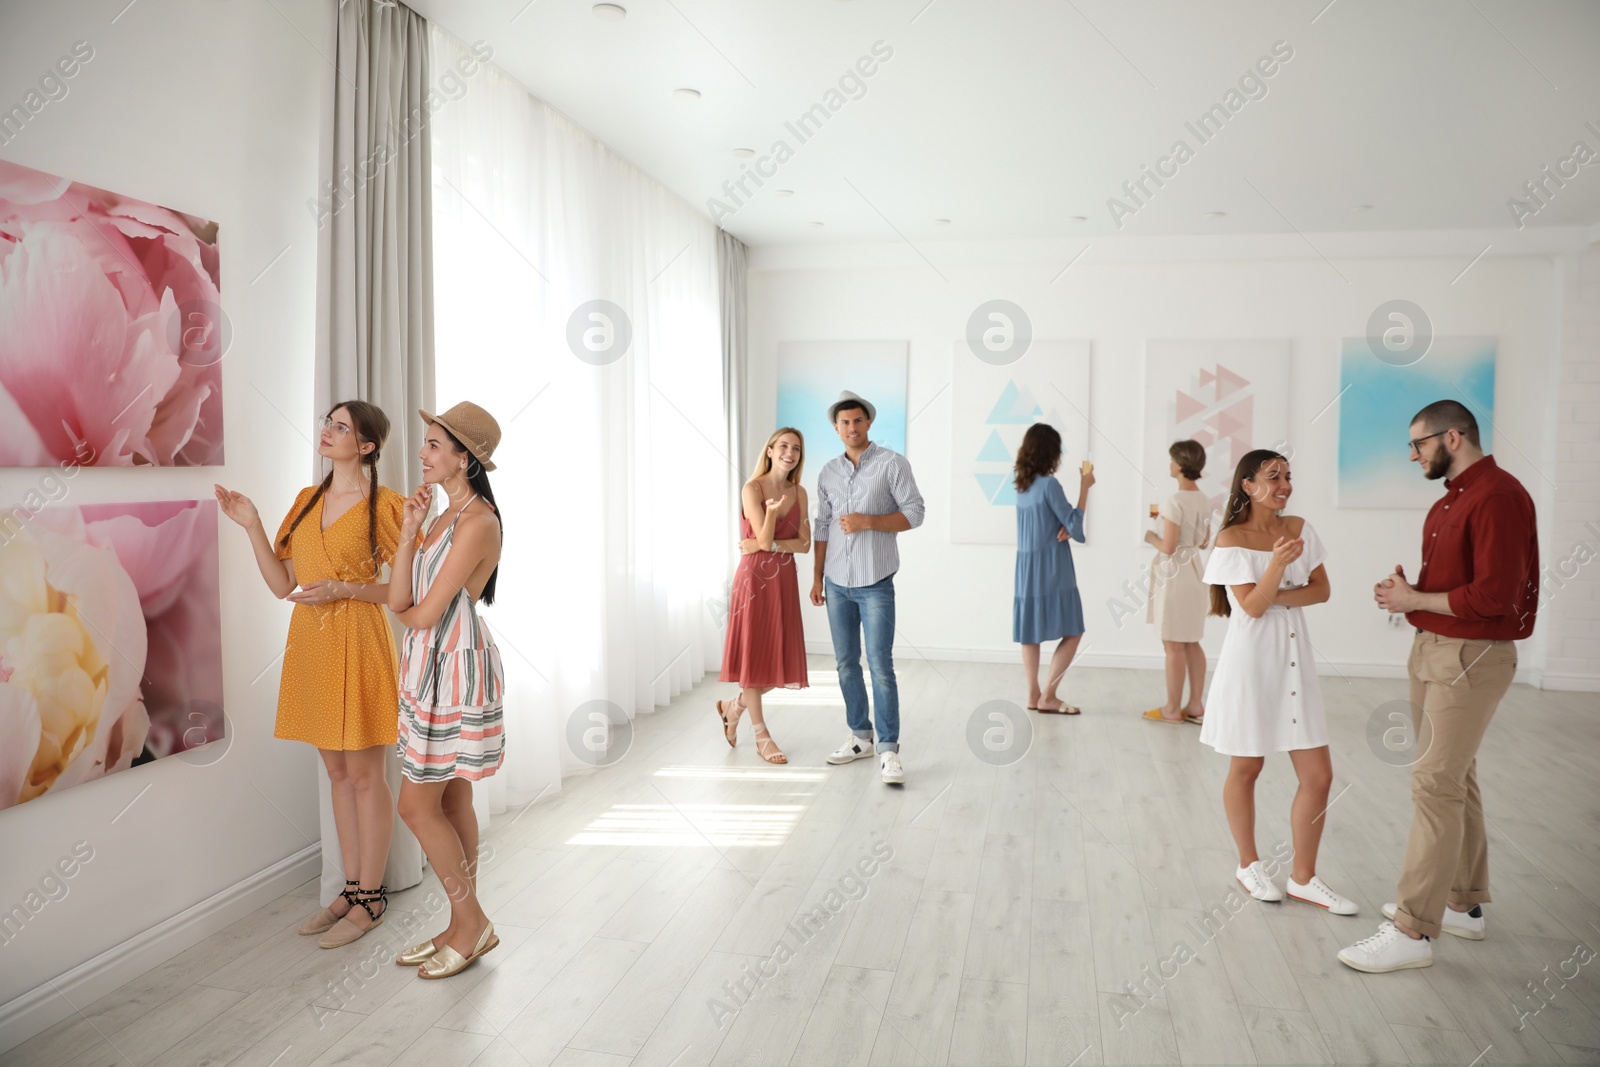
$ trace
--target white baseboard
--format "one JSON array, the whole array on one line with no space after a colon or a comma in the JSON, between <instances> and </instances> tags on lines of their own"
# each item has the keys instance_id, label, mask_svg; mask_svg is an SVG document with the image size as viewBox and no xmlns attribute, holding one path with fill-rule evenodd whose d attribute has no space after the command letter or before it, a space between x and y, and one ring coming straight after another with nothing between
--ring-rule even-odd
<instances>
[{"instance_id":1,"label":"white baseboard","mask_svg":"<svg viewBox=\"0 0 1600 1067\"><path fill-rule=\"evenodd\" d=\"M937 661L1001 663L1021 663L1017 645L1007 649L969 649L897 646L892 651L899 662L906 663L921 659ZM1600 676L1549 673L1525 666L1517 671L1513 682L1553 691L1600 691ZM1159 671L1164 670L1165 658L1161 653L1142 654L1097 652L1091 650L1080 653L1074 660L1075 665L1102 668ZM1404 679L1407 675L1405 663L1355 662L1319 663L1319 675L1333 677L1341 674L1354 677ZM807 641L806 653L831 658L835 652L830 641Z\"/></svg>"},{"instance_id":2,"label":"white baseboard","mask_svg":"<svg viewBox=\"0 0 1600 1067\"><path fill-rule=\"evenodd\" d=\"M11 1049L74 1013L72 1004L87 1005L321 873L322 850L319 842L307 847L67 971L49 983L0 1005L0 1053Z\"/></svg>"},{"instance_id":3,"label":"white baseboard","mask_svg":"<svg viewBox=\"0 0 1600 1067\"><path fill-rule=\"evenodd\" d=\"M1600 692L1600 675L1590 675L1547 673L1543 676L1541 688L1551 690L1586 692Z\"/></svg>"}]
</instances>

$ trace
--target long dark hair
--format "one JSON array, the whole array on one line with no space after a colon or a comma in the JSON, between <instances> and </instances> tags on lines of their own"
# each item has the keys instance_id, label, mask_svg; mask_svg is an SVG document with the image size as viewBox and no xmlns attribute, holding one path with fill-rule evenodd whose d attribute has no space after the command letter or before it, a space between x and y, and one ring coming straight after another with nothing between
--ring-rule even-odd
<instances>
[{"instance_id":1,"label":"long dark hair","mask_svg":"<svg viewBox=\"0 0 1600 1067\"><path fill-rule=\"evenodd\" d=\"M1062 454L1060 433L1047 423L1034 423L1025 433L1017 454L1014 469L1014 485L1018 492L1026 491L1038 477L1053 474L1059 464Z\"/></svg>"},{"instance_id":2,"label":"long dark hair","mask_svg":"<svg viewBox=\"0 0 1600 1067\"><path fill-rule=\"evenodd\" d=\"M473 492L490 504L501 530L503 546L503 517L497 504L486 472L478 459L469 452L456 435L441 423L435 423L452 443L455 451L468 454L467 477L469 486ZM486 605L493 604L499 568L498 561L477 601Z\"/></svg>"},{"instance_id":3,"label":"long dark hair","mask_svg":"<svg viewBox=\"0 0 1600 1067\"><path fill-rule=\"evenodd\" d=\"M375 581L383 563L378 549L376 511L379 492L378 467L382 447L390 431L390 420L377 406L358 400L349 400L333 404L323 418L331 418L334 412L342 408L347 411L357 440L358 454L361 444L371 443L373 447L371 452L361 457L361 462L369 468L369 491L367 495L368 531L373 573L368 577ZM296 516L278 546L280 551L288 545L296 528L330 488L333 473L331 468L307 503Z\"/></svg>"},{"instance_id":4,"label":"long dark hair","mask_svg":"<svg viewBox=\"0 0 1600 1067\"><path fill-rule=\"evenodd\" d=\"M1253 505L1248 493L1243 489L1243 482L1255 476L1265 464L1275 460L1287 462L1286 458L1278 452L1267 449L1256 449L1245 454L1236 467L1231 484L1228 501L1217 537L1227 528L1248 521ZM1210 589L1210 615L1226 617L1232 614L1225 585L1212 585Z\"/></svg>"}]
</instances>

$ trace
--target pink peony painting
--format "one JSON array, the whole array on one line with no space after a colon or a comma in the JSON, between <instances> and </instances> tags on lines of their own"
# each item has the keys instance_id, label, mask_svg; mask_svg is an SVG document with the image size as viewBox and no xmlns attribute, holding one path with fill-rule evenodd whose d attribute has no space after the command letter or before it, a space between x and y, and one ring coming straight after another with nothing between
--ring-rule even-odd
<instances>
[{"instance_id":1,"label":"pink peony painting","mask_svg":"<svg viewBox=\"0 0 1600 1067\"><path fill-rule=\"evenodd\" d=\"M221 310L217 223L0 160L0 467L221 465L224 459L221 366L230 328Z\"/></svg>"},{"instance_id":2,"label":"pink peony painting","mask_svg":"<svg viewBox=\"0 0 1600 1067\"><path fill-rule=\"evenodd\" d=\"M187 501L43 508L25 522L0 525L0 809L146 762L224 739L217 526L215 501Z\"/></svg>"}]
</instances>

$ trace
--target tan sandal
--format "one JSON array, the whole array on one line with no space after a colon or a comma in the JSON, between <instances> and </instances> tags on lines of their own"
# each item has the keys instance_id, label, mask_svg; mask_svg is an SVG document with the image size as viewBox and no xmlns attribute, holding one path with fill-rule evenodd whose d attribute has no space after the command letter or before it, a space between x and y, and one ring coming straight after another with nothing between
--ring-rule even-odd
<instances>
[{"instance_id":1,"label":"tan sandal","mask_svg":"<svg viewBox=\"0 0 1600 1067\"><path fill-rule=\"evenodd\" d=\"M736 747L738 721L746 707L739 703L737 697L731 700L716 700L716 709L723 726L725 737L731 747ZM735 710L731 723L724 709L724 704L732 704Z\"/></svg>"},{"instance_id":2,"label":"tan sandal","mask_svg":"<svg viewBox=\"0 0 1600 1067\"><path fill-rule=\"evenodd\" d=\"M361 890L352 895L353 902L367 912L371 921L366 927L356 926L348 914L326 932L318 943L320 948L327 949L339 948L354 942L383 923L387 910L387 885L371 891ZM374 912L371 906L374 902L383 905L383 910Z\"/></svg>"},{"instance_id":3,"label":"tan sandal","mask_svg":"<svg viewBox=\"0 0 1600 1067\"><path fill-rule=\"evenodd\" d=\"M758 754L766 761L773 764L787 764L787 759L771 738L770 733L764 723L753 723L753 729L755 734ZM770 746L771 755L766 749L762 746Z\"/></svg>"},{"instance_id":4,"label":"tan sandal","mask_svg":"<svg viewBox=\"0 0 1600 1067\"><path fill-rule=\"evenodd\" d=\"M304 936L321 935L339 923L345 915L334 914L330 905L307 919L298 928L298 933ZM353 894L360 886L359 880L346 880L345 884L347 888L339 894L337 899L344 899L349 905L354 903ZM348 907L344 914L348 914Z\"/></svg>"}]
</instances>

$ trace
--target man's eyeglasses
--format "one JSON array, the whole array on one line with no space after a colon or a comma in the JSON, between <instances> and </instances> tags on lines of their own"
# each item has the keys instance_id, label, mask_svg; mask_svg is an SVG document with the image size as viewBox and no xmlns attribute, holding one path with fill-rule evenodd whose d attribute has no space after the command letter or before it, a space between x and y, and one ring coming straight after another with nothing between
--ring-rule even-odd
<instances>
[{"instance_id":1,"label":"man's eyeglasses","mask_svg":"<svg viewBox=\"0 0 1600 1067\"><path fill-rule=\"evenodd\" d=\"M351 432L351 428L343 423L337 423L329 417L324 417L321 423L322 429L327 430L332 429L336 431L340 437L348 436Z\"/></svg>"},{"instance_id":2,"label":"man's eyeglasses","mask_svg":"<svg viewBox=\"0 0 1600 1067\"><path fill-rule=\"evenodd\" d=\"M1414 455L1419 453L1419 445L1424 442L1433 438L1442 436L1451 431L1447 430L1425 436L1417 439L1413 439L1409 441L1410 452Z\"/></svg>"}]
</instances>

